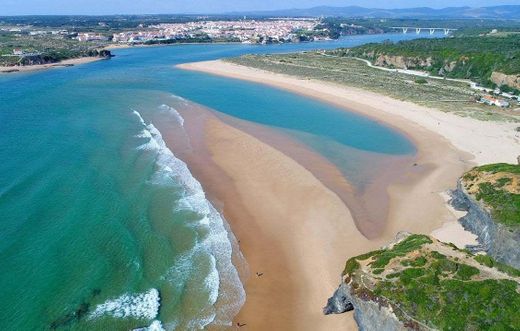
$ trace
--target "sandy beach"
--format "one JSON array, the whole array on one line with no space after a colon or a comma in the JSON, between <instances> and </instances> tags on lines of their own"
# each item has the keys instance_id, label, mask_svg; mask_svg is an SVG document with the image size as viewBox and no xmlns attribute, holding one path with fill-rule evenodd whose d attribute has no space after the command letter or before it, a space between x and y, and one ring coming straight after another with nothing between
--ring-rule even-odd
<instances>
[{"instance_id":1,"label":"sandy beach","mask_svg":"<svg viewBox=\"0 0 520 331\"><path fill-rule=\"evenodd\" d=\"M324 316L321 310L339 283L341 273L347 256L360 254L364 251L383 245L383 240L368 241L357 229L348 209L338 196L326 187L311 173L299 164L276 149L245 132L228 125L209 110L191 108L187 111L179 110L185 119L184 126L190 145L179 143L183 138L179 131L171 130L164 134L165 141L175 154L187 162L195 177L201 181L210 199L223 213L239 243L239 247L247 262L247 271L241 270L247 294L246 304L235 319L235 323L247 324L248 330L352 330L357 328L351 315Z\"/></svg>"},{"instance_id":2,"label":"sandy beach","mask_svg":"<svg viewBox=\"0 0 520 331\"><path fill-rule=\"evenodd\" d=\"M79 58L75 58L62 61L55 63L44 64L38 65L14 66L0 66L0 73L28 72L41 70L53 68L65 67L83 64L89 63L105 59L107 59L103 57L83 57Z\"/></svg>"},{"instance_id":3,"label":"sandy beach","mask_svg":"<svg viewBox=\"0 0 520 331\"><path fill-rule=\"evenodd\" d=\"M437 230L437 235L455 239L462 230L454 226L457 215L447 207L443 192L455 187L457 178L475 164L494 162L513 162L520 153L520 145L514 131L515 124L481 122L451 115L364 91L317 81L305 80L243 67L221 61L212 61L181 65L182 68L263 83L331 103L344 109L366 115L404 132L415 144L418 150L415 160L418 166L407 168L386 188L389 195L388 216L383 229L375 238L368 239L358 230L349 210L339 196L318 179L316 175L277 148L260 140L254 132L238 129L207 110L181 113L186 117L185 129L191 144L190 148L181 149L171 146L175 153L187 162L194 174L202 183L209 196L223 212L239 242L240 249L249 265L250 273L243 276L247 295L246 303L234 322L245 323L250 330L348 330L357 329L351 313L334 316L323 316L321 309L338 284L344 263L349 257L377 248L391 240L398 231L428 233ZM166 136L167 143L177 140L173 132L170 137Z\"/></svg>"}]
</instances>

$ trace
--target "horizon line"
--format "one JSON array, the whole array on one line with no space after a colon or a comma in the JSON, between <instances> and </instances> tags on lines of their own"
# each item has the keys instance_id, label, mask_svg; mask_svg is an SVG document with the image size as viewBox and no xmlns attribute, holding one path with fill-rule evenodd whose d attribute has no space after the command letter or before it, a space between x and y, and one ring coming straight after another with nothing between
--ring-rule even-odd
<instances>
[{"instance_id":1,"label":"horizon line","mask_svg":"<svg viewBox=\"0 0 520 331\"><path fill-rule=\"evenodd\" d=\"M371 7L367 7L355 5L345 6L332 6L324 5L300 8L296 7L291 8L259 10L255 9L239 11L206 13L202 12L184 13L121 13L99 14L17 14L0 15L0 17L10 17L33 16L88 16L92 17L101 16L144 16L161 15L184 16L241 16L249 13L252 16L259 15L257 16L263 15L260 13L272 13L295 10L309 10L317 8L360 8L365 9L388 10L419 9L441 10L453 8L464 8L475 9L512 6L513 7L520 7L520 4L503 4L501 5L496 5L475 7L469 6L452 6L436 8L426 6L414 7L397 7L391 8ZM323 15L309 16L301 15L303 16L292 16L295 17L317 17ZM459 18L462 19L475 19L470 17L471 18ZM373 17L377 19L382 17ZM512 21L516 19L508 19Z\"/></svg>"}]
</instances>

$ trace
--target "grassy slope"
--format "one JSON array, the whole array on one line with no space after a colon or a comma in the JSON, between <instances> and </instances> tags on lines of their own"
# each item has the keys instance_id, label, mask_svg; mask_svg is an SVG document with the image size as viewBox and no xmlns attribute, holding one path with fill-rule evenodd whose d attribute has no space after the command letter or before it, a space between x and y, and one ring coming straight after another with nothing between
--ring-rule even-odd
<instances>
[{"instance_id":1,"label":"grassy slope","mask_svg":"<svg viewBox=\"0 0 520 331\"><path fill-rule=\"evenodd\" d=\"M520 165L502 164L494 164L477 167L466 173L463 177L463 182L465 189L478 200L483 202L490 210L492 216L495 221L512 227L520 227Z\"/></svg>"}]
</instances>

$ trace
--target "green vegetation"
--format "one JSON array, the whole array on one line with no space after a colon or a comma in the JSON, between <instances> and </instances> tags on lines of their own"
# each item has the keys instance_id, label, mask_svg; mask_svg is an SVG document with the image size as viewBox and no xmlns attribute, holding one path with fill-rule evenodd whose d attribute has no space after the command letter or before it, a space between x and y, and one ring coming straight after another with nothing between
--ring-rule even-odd
<instances>
[{"instance_id":1,"label":"green vegetation","mask_svg":"<svg viewBox=\"0 0 520 331\"><path fill-rule=\"evenodd\" d=\"M500 163L501 164L493 164L477 167L466 173L463 177L464 186L468 192L474 196L476 200L481 201L490 209L492 218L497 222L513 227L520 227L520 165L516 165Z\"/></svg>"},{"instance_id":2,"label":"green vegetation","mask_svg":"<svg viewBox=\"0 0 520 331\"><path fill-rule=\"evenodd\" d=\"M488 255L477 255L476 257L475 255L475 260L481 264L486 266L489 267L493 267L495 262L493 258L492 258Z\"/></svg>"},{"instance_id":3,"label":"green vegetation","mask_svg":"<svg viewBox=\"0 0 520 331\"><path fill-rule=\"evenodd\" d=\"M359 261L363 261L373 257L376 257L374 261L370 265L375 269L379 269L384 268L391 259L398 256L403 256L410 252L419 248L424 244L431 243L431 241L428 236L422 235L412 235L407 238L389 250L380 250L374 251L351 258L346 263L343 275L349 275L360 267Z\"/></svg>"},{"instance_id":4,"label":"green vegetation","mask_svg":"<svg viewBox=\"0 0 520 331\"><path fill-rule=\"evenodd\" d=\"M425 265L427 261L427 259L426 258L421 256L413 260L405 260L401 261L401 265L406 266L421 267Z\"/></svg>"},{"instance_id":5,"label":"green vegetation","mask_svg":"<svg viewBox=\"0 0 520 331\"><path fill-rule=\"evenodd\" d=\"M342 275L346 275L351 273L356 270L360 267L359 261L367 260L369 258L382 252L381 250L377 250L375 251L374 251L357 256L348 260L347 259L346 265L342 274Z\"/></svg>"},{"instance_id":6,"label":"green vegetation","mask_svg":"<svg viewBox=\"0 0 520 331\"><path fill-rule=\"evenodd\" d=\"M385 281L380 283L374 291L374 295L386 297L397 303L396 315L405 312L416 320L431 327L443 330L511 330L520 328L520 317L518 313L520 306L520 296L516 291L518 287L518 283L508 280L465 281L452 279L446 280L437 280L435 274L424 269L419 269L422 271L403 272L397 281Z\"/></svg>"},{"instance_id":7,"label":"green vegetation","mask_svg":"<svg viewBox=\"0 0 520 331\"><path fill-rule=\"evenodd\" d=\"M479 191L476 196L477 200L483 200L485 204L491 206L492 210L492 215L494 219L507 225L520 225L520 194L512 194L502 190L500 186L489 183L481 183L479 186Z\"/></svg>"},{"instance_id":8,"label":"green vegetation","mask_svg":"<svg viewBox=\"0 0 520 331\"><path fill-rule=\"evenodd\" d=\"M451 38L431 39L419 39L394 43L390 42L378 44L369 44L349 49L341 49L328 52L329 54L339 56L350 56L361 57L376 62L380 56L400 56L408 59L406 68L425 70L435 75L456 78L470 79L483 85L493 87L497 85L491 81L491 73L496 72L507 74L520 74L520 34L509 33L508 34L477 36L463 36ZM515 91L515 86L509 86L508 90Z\"/></svg>"},{"instance_id":9,"label":"green vegetation","mask_svg":"<svg viewBox=\"0 0 520 331\"><path fill-rule=\"evenodd\" d=\"M359 268L360 266L359 262L354 258L350 259L346 262L346 265L343 272L343 275L348 274L350 274Z\"/></svg>"},{"instance_id":10,"label":"green vegetation","mask_svg":"<svg viewBox=\"0 0 520 331\"><path fill-rule=\"evenodd\" d=\"M36 64L52 63L67 59L90 56L110 56L110 52L105 50L99 50L100 44L80 42L74 39L72 35L47 34L41 35L30 35L26 33L19 33L5 32L0 31L0 66L6 66ZM25 56L13 56L13 50L20 49L27 53L32 53L35 55Z\"/></svg>"},{"instance_id":11,"label":"green vegetation","mask_svg":"<svg viewBox=\"0 0 520 331\"><path fill-rule=\"evenodd\" d=\"M398 319L412 329L429 328L444 330L509 330L520 329L520 296L519 291L520 279L509 279L508 275L512 277L520 277L520 271L503 265L484 255L473 256L464 251L425 236L411 235L390 248L366 254L362 259L352 258L351 261L366 261L351 271L345 279L350 286L352 294L357 296L362 300L373 300L382 306L391 306ZM379 268L379 264L383 264L385 268ZM479 267L479 265L491 268Z\"/></svg>"},{"instance_id":12,"label":"green vegetation","mask_svg":"<svg viewBox=\"0 0 520 331\"><path fill-rule=\"evenodd\" d=\"M459 264L461 265L458 265L457 271L455 275L456 278L463 280L469 280L473 277L471 276L477 275L479 274L479 270L477 268L463 264Z\"/></svg>"},{"instance_id":13,"label":"green vegetation","mask_svg":"<svg viewBox=\"0 0 520 331\"><path fill-rule=\"evenodd\" d=\"M403 256L412 251L419 249L423 245L432 242L428 236L422 235L414 235L416 234L410 236L401 242L397 244L391 249L382 251L380 254L375 255L374 261L370 264L374 268L382 268L386 266L390 260L394 258L399 256Z\"/></svg>"},{"instance_id":14,"label":"green vegetation","mask_svg":"<svg viewBox=\"0 0 520 331\"><path fill-rule=\"evenodd\" d=\"M515 174L520 174L520 165L509 164L505 163L498 163L496 164L490 164L477 167L472 170L475 170L481 172L489 172L494 174L499 172L503 172Z\"/></svg>"},{"instance_id":15,"label":"green vegetation","mask_svg":"<svg viewBox=\"0 0 520 331\"><path fill-rule=\"evenodd\" d=\"M476 96L474 91L465 83L439 79L423 78L428 84L419 84L414 81L414 77L403 73L391 72L369 67L362 61L348 57L337 57L328 55L318 51L301 53L265 55L248 55L226 60L230 62L273 72L299 77L305 79L315 79L352 87L360 88L398 99L456 114L460 116L476 118L482 120L493 120L518 121L518 112L505 110L476 103Z\"/></svg>"},{"instance_id":16,"label":"green vegetation","mask_svg":"<svg viewBox=\"0 0 520 331\"><path fill-rule=\"evenodd\" d=\"M514 268L508 265L498 262L488 255L477 255L473 258L482 265L484 265L488 267L494 267L503 272L513 277L520 277L520 270Z\"/></svg>"}]
</instances>

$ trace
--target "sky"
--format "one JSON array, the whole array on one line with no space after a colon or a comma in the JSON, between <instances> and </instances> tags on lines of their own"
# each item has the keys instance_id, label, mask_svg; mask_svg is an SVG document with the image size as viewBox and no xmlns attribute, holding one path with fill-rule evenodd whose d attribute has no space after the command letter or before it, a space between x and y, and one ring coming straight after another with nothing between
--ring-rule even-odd
<instances>
[{"instance_id":1,"label":"sky","mask_svg":"<svg viewBox=\"0 0 520 331\"><path fill-rule=\"evenodd\" d=\"M265 10L296 8L306 8L323 5L336 6L345 6L354 5L373 8L391 8L424 7L440 8L454 6L465 6L476 7L513 4L520 5L520 0L383 0L257 0L0 0L0 15L67 14L86 14L90 15L103 14L139 14L176 13L220 13L236 11Z\"/></svg>"}]
</instances>

